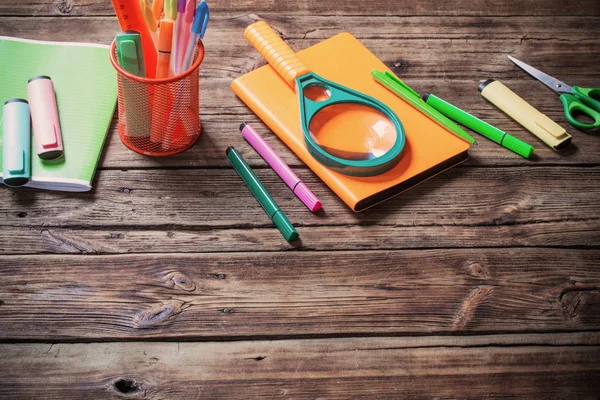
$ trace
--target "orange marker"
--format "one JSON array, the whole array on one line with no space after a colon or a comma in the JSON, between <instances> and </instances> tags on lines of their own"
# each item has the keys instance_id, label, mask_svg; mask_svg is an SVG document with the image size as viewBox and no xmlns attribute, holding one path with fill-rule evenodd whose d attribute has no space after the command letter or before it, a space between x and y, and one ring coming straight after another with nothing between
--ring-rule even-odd
<instances>
[{"instance_id":1,"label":"orange marker","mask_svg":"<svg viewBox=\"0 0 600 400\"><path fill-rule=\"evenodd\" d=\"M133 30L140 33L146 66L147 77L152 78L156 77L157 55L156 47L149 29L145 22L140 6L139 0L112 0L112 4L118 19L122 31Z\"/></svg>"},{"instance_id":2,"label":"orange marker","mask_svg":"<svg viewBox=\"0 0 600 400\"><path fill-rule=\"evenodd\" d=\"M170 74L169 67L170 66L171 50L173 31L173 21L169 19L162 19L160 22L160 26L158 46L157 79L167 78Z\"/></svg>"}]
</instances>

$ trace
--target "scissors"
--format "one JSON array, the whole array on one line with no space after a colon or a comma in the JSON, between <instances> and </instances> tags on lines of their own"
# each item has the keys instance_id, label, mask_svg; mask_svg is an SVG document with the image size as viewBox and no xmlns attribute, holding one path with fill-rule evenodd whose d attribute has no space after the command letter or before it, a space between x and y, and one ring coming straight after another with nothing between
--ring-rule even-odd
<instances>
[{"instance_id":1,"label":"scissors","mask_svg":"<svg viewBox=\"0 0 600 400\"><path fill-rule=\"evenodd\" d=\"M511 61L558 94L560 99L564 106L565 117L570 124L579 129L587 130L600 127L600 88L584 88L576 86L572 87L560 81L513 57L507 56ZM578 112L586 115L594 121L593 123L584 123L577 120L572 112Z\"/></svg>"}]
</instances>

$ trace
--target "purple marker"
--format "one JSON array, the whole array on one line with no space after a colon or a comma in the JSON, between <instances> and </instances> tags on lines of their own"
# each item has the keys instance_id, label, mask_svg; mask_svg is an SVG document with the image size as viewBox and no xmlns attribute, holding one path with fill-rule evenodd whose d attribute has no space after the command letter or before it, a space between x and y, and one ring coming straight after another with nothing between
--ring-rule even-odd
<instances>
[{"instance_id":1,"label":"purple marker","mask_svg":"<svg viewBox=\"0 0 600 400\"><path fill-rule=\"evenodd\" d=\"M316 197L279 156L275 152L252 127L243 122L239 128L243 136L249 143L279 176L310 211L315 212L321 209L322 203Z\"/></svg>"}]
</instances>

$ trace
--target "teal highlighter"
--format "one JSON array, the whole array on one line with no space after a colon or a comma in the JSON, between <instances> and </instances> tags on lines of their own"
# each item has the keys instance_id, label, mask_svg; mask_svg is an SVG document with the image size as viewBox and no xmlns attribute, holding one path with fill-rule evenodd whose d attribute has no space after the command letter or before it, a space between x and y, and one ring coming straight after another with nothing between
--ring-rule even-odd
<instances>
[{"instance_id":1,"label":"teal highlighter","mask_svg":"<svg viewBox=\"0 0 600 400\"><path fill-rule=\"evenodd\" d=\"M3 123L2 121L3 133L2 139L3 145L3 172L2 177L5 184L14 187L22 186L29 182L31 175L31 129L29 103L23 99L15 98L5 102L3 109Z\"/></svg>"},{"instance_id":2,"label":"teal highlighter","mask_svg":"<svg viewBox=\"0 0 600 400\"><path fill-rule=\"evenodd\" d=\"M444 115L465 126L479 133L483 136L520 155L525 158L530 158L534 151L534 147L523 141L481 120L434 95L427 93L423 95L423 101Z\"/></svg>"}]
</instances>

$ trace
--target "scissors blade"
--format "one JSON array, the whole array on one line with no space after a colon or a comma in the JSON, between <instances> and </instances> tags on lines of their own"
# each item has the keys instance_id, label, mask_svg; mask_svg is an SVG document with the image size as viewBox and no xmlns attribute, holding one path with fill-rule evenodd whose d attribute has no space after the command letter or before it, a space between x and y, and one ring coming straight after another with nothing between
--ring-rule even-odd
<instances>
[{"instance_id":1,"label":"scissors blade","mask_svg":"<svg viewBox=\"0 0 600 400\"><path fill-rule=\"evenodd\" d=\"M568 85L561 81L553 77L548 75L529 65L511 56L507 56L511 61L526 72L528 73L554 91L559 94L566 93L572 93L572 88Z\"/></svg>"}]
</instances>

